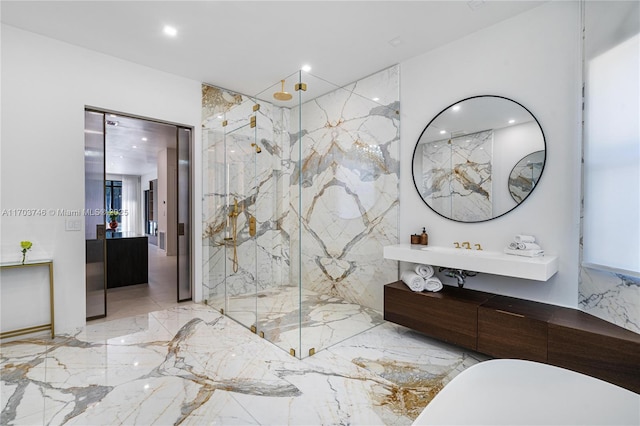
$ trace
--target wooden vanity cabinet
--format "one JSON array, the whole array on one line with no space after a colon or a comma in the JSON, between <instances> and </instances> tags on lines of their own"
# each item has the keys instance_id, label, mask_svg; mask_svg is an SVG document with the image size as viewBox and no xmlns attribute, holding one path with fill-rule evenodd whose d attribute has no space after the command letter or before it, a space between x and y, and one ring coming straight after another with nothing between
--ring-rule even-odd
<instances>
[{"instance_id":1,"label":"wooden vanity cabinet","mask_svg":"<svg viewBox=\"0 0 640 426\"><path fill-rule=\"evenodd\" d=\"M413 292L401 281L385 285L384 290L384 319L408 327L443 341L474 350L477 350L477 311L479 306L490 298L492 294L470 290L464 290L456 287L446 286L439 292Z\"/></svg>"},{"instance_id":2,"label":"wooden vanity cabinet","mask_svg":"<svg viewBox=\"0 0 640 426\"><path fill-rule=\"evenodd\" d=\"M542 362L547 362L547 343L548 337L547 324L555 312L554 306L505 296L495 296L478 308L478 351L493 356L503 358L514 358Z\"/></svg>"},{"instance_id":3,"label":"wooden vanity cabinet","mask_svg":"<svg viewBox=\"0 0 640 426\"><path fill-rule=\"evenodd\" d=\"M384 311L386 320L417 330L429 336L498 358L516 358L546 363L579 372L604 380L640 394L640 335L579 310L472 290L448 286L436 293L413 293L401 280L384 286Z\"/></svg>"},{"instance_id":4,"label":"wooden vanity cabinet","mask_svg":"<svg viewBox=\"0 0 640 426\"><path fill-rule=\"evenodd\" d=\"M548 363L602 379L640 394L640 335L581 311L559 307L549 323Z\"/></svg>"}]
</instances>

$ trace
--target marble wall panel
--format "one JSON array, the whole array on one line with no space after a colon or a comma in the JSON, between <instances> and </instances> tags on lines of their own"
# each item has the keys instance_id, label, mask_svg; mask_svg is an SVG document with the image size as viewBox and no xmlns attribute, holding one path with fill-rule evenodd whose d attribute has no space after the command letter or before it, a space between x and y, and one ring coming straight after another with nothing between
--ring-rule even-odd
<instances>
[{"instance_id":1,"label":"marble wall panel","mask_svg":"<svg viewBox=\"0 0 640 426\"><path fill-rule=\"evenodd\" d=\"M300 216L301 233L292 235L292 244L301 244L300 257L302 287L323 294L334 296L381 311L383 284L397 280L397 267L381 258L383 246L398 243L398 152L399 134L398 67L393 67L315 99L302 105L300 139L292 144L292 159L301 154L299 182L294 174L291 181L294 187L300 182L300 194L292 193L293 207ZM366 95L374 92L380 100L374 101Z\"/></svg>"},{"instance_id":2,"label":"marble wall panel","mask_svg":"<svg viewBox=\"0 0 640 426\"><path fill-rule=\"evenodd\" d=\"M579 306L583 311L640 334L640 279L633 277L606 271L600 271L582 266L580 272L579 295Z\"/></svg>"},{"instance_id":3,"label":"marble wall panel","mask_svg":"<svg viewBox=\"0 0 640 426\"><path fill-rule=\"evenodd\" d=\"M203 85L203 129L204 145L203 183L204 189L203 212L204 294L212 300L224 299L246 294L254 294L260 290L289 283L288 270L289 249L288 234L282 227L282 215L287 214L286 202L289 190L289 183L285 177L288 150L283 148L283 141L288 142L288 111L243 95L231 93L219 88ZM233 241L227 240L233 237L233 224L228 217L237 199L240 213L237 218L235 249ZM256 239L250 237L248 224L251 217L256 217ZM249 126L252 115L256 117L257 127ZM255 104L260 103L260 108L255 112ZM235 257L238 271L234 272Z\"/></svg>"},{"instance_id":4,"label":"marble wall panel","mask_svg":"<svg viewBox=\"0 0 640 426\"><path fill-rule=\"evenodd\" d=\"M451 219L466 222L476 222L490 219L493 214L492 183L493 131L489 130L464 136L427 143L422 145L422 168L423 172L420 189L423 199L427 200L430 207L440 214Z\"/></svg>"},{"instance_id":5,"label":"marble wall panel","mask_svg":"<svg viewBox=\"0 0 640 426\"><path fill-rule=\"evenodd\" d=\"M302 283L305 288L382 311L382 285L397 279L396 263L382 260L382 246L397 243L398 171L399 134L398 67L393 67L290 109L278 107L260 100L260 110L253 111L254 100L216 88L203 89L203 134L205 138L203 157L207 159L203 165L204 193L203 229L205 293L214 298L220 295L226 279L226 296L231 297ZM233 251L223 238L228 235L228 213L235 197L243 210L238 218L237 246L238 272L233 273ZM247 226L250 214L257 219L256 239L249 238ZM251 115L256 115L257 128L252 129L246 126ZM314 85L314 76L306 75L306 84ZM256 154L252 142L257 144L261 152ZM228 121L223 129L219 116Z\"/></svg>"}]
</instances>

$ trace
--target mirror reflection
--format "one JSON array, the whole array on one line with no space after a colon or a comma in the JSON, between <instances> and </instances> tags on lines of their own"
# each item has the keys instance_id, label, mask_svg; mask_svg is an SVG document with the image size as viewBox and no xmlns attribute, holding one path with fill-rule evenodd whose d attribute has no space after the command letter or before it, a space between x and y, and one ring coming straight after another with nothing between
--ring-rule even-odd
<instances>
[{"instance_id":1,"label":"mirror reflection","mask_svg":"<svg viewBox=\"0 0 640 426\"><path fill-rule=\"evenodd\" d=\"M512 170L509 177L509 191L513 199L518 203L522 202L530 193L537 183L541 174L544 163L545 155L545 151L536 151L526 156L519 161Z\"/></svg>"},{"instance_id":2,"label":"mirror reflection","mask_svg":"<svg viewBox=\"0 0 640 426\"><path fill-rule=\"evenodd\" d=\"M538 121L525 107L514 101L500 96L475 96L452 104L439 113L424 129L414 149L412 171L415 186L424 202L437 213L449 219L462 222L482 222L498 217L514 209L532 193L542 173L546 157L544 135Z\"/></svg>"}]
</instances>

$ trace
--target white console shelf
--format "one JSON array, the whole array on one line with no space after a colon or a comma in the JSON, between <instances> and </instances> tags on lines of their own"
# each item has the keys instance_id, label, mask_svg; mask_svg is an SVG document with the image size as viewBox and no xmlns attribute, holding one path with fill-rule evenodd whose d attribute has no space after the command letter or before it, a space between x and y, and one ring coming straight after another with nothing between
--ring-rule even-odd
<instances>
[{"instance_id":1,"label":"white console shelf","mask_svg":"<svg viewBox=\"0 0 640 426\"><path fill-rule=\"evenodd\" d=\"M393 260L466 270L483 273L540 281L546 281L558 271L558 256L548 255L533 257L515 256L493 251L459 249L444 247L403 244L384 246L384 258Z\"/></svg>"}]
</instances>

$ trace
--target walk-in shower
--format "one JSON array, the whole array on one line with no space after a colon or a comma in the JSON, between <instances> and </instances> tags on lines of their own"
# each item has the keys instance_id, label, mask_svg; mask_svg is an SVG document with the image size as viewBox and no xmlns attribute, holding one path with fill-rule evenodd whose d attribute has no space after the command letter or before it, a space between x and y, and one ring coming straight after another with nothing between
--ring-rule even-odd
<instances>
[{"instance_id":1,"label":"walk-in shower","mask_svg":"<svg viewBox=\"0 0 640 426\"><path fill-rule=\"evenodd\" d=\"M295 356L303 358L382 322L383 284L397 280L396 262L383 260L382 246L398 243L399 112L398 67L392 67L343 87L339 87L309 73L297 72L254 96L247 96L203 84L203 293L207 303ZM274 93L285 93L285 88L292 91L290 100L285 96L275 97Z\"/></svg>"}]
</instances>

